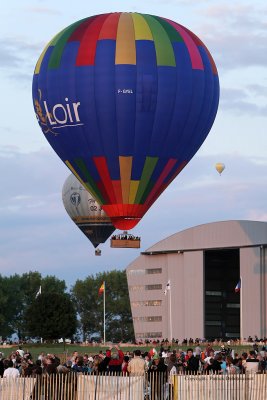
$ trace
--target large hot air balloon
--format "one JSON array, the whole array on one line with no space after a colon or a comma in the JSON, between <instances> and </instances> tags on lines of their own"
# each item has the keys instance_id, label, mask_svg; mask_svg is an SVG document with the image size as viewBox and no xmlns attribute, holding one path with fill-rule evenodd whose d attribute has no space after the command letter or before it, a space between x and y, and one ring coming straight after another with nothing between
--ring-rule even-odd
<instances>
[{"instance_id":1,"label":"large hot air balloon","mask_svg":"<svg viewBox=\"0 0 267 400\"><path fill-rule=\"evenodd\" d=\"M90 17L77 21L60 32L48 43L37 62L33 79L33 99L36 115L44 135L62 160L89 190L101 205L117 228L127 230L134 227L158 197L193 157L209 133L217 112L219 97L219 81L216 66L207 48L197 36L182 25L167 19L151 15L135 13L110 13Z\"/></svg>"},{"instance_id":2,"label":"large hot air balloon","mask_svg":"<svg viewBox=\"0 0 267 400\"><path fill-rule=\"evenodd\" d=\"M72 173L66 180L63 186L62 193L63 204L68 214L74 222L81 230L91 242L95 248L101 243L104 243L115 230L115 228L112 224L109 218L96 201L90 194L81 184L75 176Z\"/></svg>"}]
</instances>

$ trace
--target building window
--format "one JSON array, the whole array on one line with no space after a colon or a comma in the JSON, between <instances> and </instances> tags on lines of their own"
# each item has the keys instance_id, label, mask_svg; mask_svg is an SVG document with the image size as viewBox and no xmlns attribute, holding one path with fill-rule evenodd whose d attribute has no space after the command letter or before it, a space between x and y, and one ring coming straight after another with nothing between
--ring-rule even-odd
<instances>
[{"instance_id":1,"label":"building window","mask_svg":"<svg viewBox=\"0 0 267 400\"><path fill-rule=\"evenodd\" d=\"M162 272L162 268L150 268L152 269L147 269L145 270L146 274L161 274Z\"/></svg>"},{"instance_id":2,"label":"building window","mask_svg":"<svg viewBox=\"0 0 267 400\"><path fill-rule=\"evenodd\" d=\"M209 296L222 296L222 292L220 291L206 291L205 294Z\"/></svg>"},{"instance_id":3,"label":"building window","mask_svg":"<svg viewBox=\"0 0 267 400\"><path fill-rule=\"evenodd\" d=\"M162 316L149 316L145 317L134 317L133 319L134 321L151 322L157 322L162 321Z\"/></svg>"},{"instance_id":4,"label":"building window","mask_svg":"<svg viewBox=\"0 0 267 400\"><path fill-rule=\"evenodd\" d=\"M130 275L143 275L147 272L146 271L145 269L133 269L131 270L130 270L127 272L129 276Z\"/></svg>"},{"instance_id":5,"label":"building window","mask_svg":"<svg viewBox=\"0 0 267 400\"><path fill-rule=\"evenodd\" d=\"M142 285L132 285L134 286L129 286L129 290L134 291L144 290L145 287Z\"/></svg>"},{"instance_id":6,"label":"building window","mask_svg":"<svg viewBox=\"0 0 267 400\"><path fill-rule=\"evenodd\" d=\"M162 337L162 332L146 332L144 333L138 333L136 334L136 338L144 339L149 338L158 338Z\"/></svg>"},{"instance_id":7,"label":"building window","mask_svg":"<svg viewBox=\"0 0 267 400\"><path fill-rule=\"evenodd\" d=\"M162 304L162 300L149 300L145 301L136 301L131 303L132 307L153 306L161 306Z\"/></svg>"},{"instance_id":8,"label":"building window","mask_svg":"<svg viewBox=\"0 0 267 400\"><path fill-rule=\"evenodd\" d=\"M238 303L229 303L225 305L227 306L225 307L230 308L238 308L239 309L240 308L240 304Z\"/></svg>"},{"instance_id":9,"label":"building window","mask_svg":"<svg viewBox=\"0 0 267 400\"><path fill-rule=\"evenodd\" d=\"M161 274L162 272L162 268L150 268L146 269L132 269L127 271L127 274L130 276L138 276L148 274Z\"/></svg>"},{"instance_id":10,"label":"building window","mask_svg":"<svg viewBox=\"0 0 267 400\"><path fill-rule=\"evenodd\" d=\"M162 290L162 284L156 284L152 285L147 285L145 286L145 290Z\"/></svg>"},{"instance_id":11,"label":"building window","mask_svg":"<svg viewBox=\"0 0 267 400\"><path fill-rule=\"evenodd\" d=\"M226 332L225 336L230 338L234 338L233 337L239 338L239 337L238 333L234 332Z\"/></svg>"}]
</instances>

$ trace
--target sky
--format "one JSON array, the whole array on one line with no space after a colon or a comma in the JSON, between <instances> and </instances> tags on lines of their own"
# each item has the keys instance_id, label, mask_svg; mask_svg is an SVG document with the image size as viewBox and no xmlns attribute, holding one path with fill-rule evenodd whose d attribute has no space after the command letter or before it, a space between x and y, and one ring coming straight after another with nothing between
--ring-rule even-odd
<instances>
[{"instance_id":1,"label":"sky","mask_svg":"<svg viewBox=\"0 0 267 400\"><path fill-rule=\"evenodd\" d=\"M186 228L216 221L237 219L246 220L267 221L267 67L267 3L260 0L251 1L241 0L232 1L154 0L132 1L120 0L91 2L62 0L29 1L10 0L1 5L0 46L0 188L0 275L7 276L38 270L43 276L52 275L65 280L69 288L79 279L105 271L125 268L139 255L140 250L124 249L110 249L108 241L102 246L102 257L95 257L93 246L67 215L62 202L61 191L69 171L52 149L42 133L36 120L32 104L31 90L33 71L38 58L48 41L58 32L75 21L91 15L109 12L120 11L147 13L169 18L189 28L205 43L214 58L219 73L221 93L218 113L210 133L198 153L165 191L131 233L141 236L141 252L162 239ZM215 169L216 162L223 162L226 167L221 177Z\"/></svg>"}]
</instances>

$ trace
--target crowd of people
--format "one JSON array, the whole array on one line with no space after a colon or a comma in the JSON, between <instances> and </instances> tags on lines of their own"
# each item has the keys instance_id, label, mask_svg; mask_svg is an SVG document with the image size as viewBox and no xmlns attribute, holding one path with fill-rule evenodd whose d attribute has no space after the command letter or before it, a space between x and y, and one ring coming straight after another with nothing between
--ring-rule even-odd
<instances>
[{"instance_id":1,"label":"crowd of people","mask_svg":"<svg viewBox=\"0 0 267 400\"><path fill-rule=\"evenodd\" d=\"M224 374L241 374L247 372L254 372L256 373L267 372L267 349L264 344L261 347L253 345L249 351L240 354L232 350L226 345L221 345L219 349L215 350L210 342L204 348L200 343L196 342L193 347L188 348L185 352L181 349L161 346L158 351L154 346L148 351L143 351L141 347L137 348L133 351L128 351L124 352L118 345L111 346L105 351L100 351L96 353L86 353L82 354L76 351L70 356L63 360L54 354L46 354L42 352L35 361L30 352L24 351L21 346L6 357L0 352L0 376L5 378L22 376L26 377L46 374L48 375L62 373L103 374L109 373L112 374L140 375L147 372L149 375L159 372L163 372L170 376L170 375L187 373L191 374L204 373L209 374L213 373Z\"/></svg>"},{"instance_id":2,"label":"crowd of people","mask_svg":"<svg viewBox=\"0 0 267 400\"><path fill-rule=\"evenodd\" d=\"M30 352L24 351L21 346L6 357L0 352L0 377L8 384L14 386L10 378L29 377L37 378L31 390L30 399L35 400L40 400L40 398L47 398L55 400L59 398L73 399L73 393L77 393L77 383L81 375L102 375L116 375L129 376L129 383L132 377L144 377L142 387L144 398L152 400L173 399L175 391L175 375L188 374L192 375L205 374L214 374L229 375L249 373L267 373L267 350L265 345L253 347L247 352L239 354L233 351L229 347L222 345L215 351L211 342L206 345L196 342L193 346L184 351L174 346L151 347L149 351L144 351L143 347L136 346L135 351L123 351L119 345L110 346L104 351L97 351L88 353L74 351L72 355L63 359L54 354L47 354L43 352L34 360Z\"/></svg>"},{"instance_id":3,"label":"crowd of people","mask_svg":"<svg viewBox=\"0 0 267 400\"><path fill-rule=\"evenodd\" d=\"M140 241L141 239L140 237L132 235L133 234L128 234L127 232L123 232L125 233L113 235L111 238L113 240L136 240Z\"/></svg>"}]
</instances>

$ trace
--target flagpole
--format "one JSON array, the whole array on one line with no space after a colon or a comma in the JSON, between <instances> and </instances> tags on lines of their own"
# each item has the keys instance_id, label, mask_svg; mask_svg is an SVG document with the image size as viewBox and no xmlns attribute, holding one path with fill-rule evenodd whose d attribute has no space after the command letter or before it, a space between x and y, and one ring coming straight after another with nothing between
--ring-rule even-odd
<instances>
[{"instance_id":1,"label":"flagpole","mask_svg":"<svg viewBox=\"0 0 267 400\"><path fill-rule=\"evenodd\" d=\"M242 345L243 341L243 287L242 278L240 275L240 340L241 338L240 342Z\"/></svg>"},{"instance_id":2,"label":"flagpole","mask_svg":"<svg viewBox=\"0 0 267 400\"><path fill-rule=\"evenodd\" d=\"M172 331L172 320L171 315L172 317L172 309L171 304L172 306L171 297L171 287L170 285L169 294L169 310L170 326L170 341L172 344L172 336L173 338Z\"/></svg>"},{"instance_id":3,"label":"flagpole","mask_svg":"<svg viewBox=\"0 0 267 400\"><path fill-rule=\"evenodd\" d=\"M105 280L104 283L104 291L103 295L104 293L103 302L103 323L104 339L103 337L104 341L104 345L106 342L106 338L105 323L105 291L106 293L105 288Z\"/></svg>"},{"instance_id":4,"label":"flagpole","mask_svg":"<svg viewBox=\"0 0 267 400\"><path fill-rule=\"evenodd\" d=\"M164 293L166 297L169 291L168 311L169 322L168 327L168 336L171 336L167 338L172 342L173 335L172 330L172 315L171 292L171 287L170 280L168 280Z\"/></svg>"},{"instance_id":5,"label":"flagpole","mask_svg":"<svg viewBox=\"0 0 267 400\"><path fill-rule=\"evenodd\" d=\"M37 299L39 295L43 294L42 293L42 291L41 284L36 294L35 299ZM41 345L43 343L43 339L41 336L40 339Z\"/></svg>"}]
</instances>

